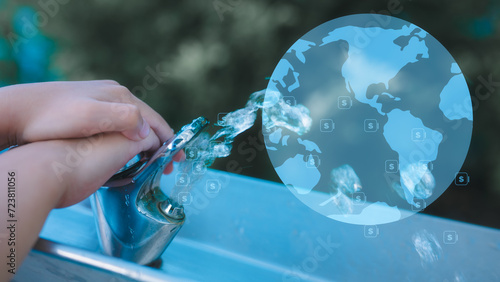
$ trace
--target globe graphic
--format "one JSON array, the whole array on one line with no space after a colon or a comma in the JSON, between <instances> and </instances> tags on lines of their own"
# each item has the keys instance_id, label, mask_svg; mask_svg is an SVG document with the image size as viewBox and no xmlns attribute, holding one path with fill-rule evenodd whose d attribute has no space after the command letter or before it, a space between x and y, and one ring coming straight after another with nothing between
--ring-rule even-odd
<instances>
[{"instance_id":1,"label":"globe graphic","mask_svg":"<svg viewBox=\"0 0 500 282\"><path fill-rule=\"evenodd\" d=\"M466 157L470 143L473 123L472 106L468 87L459 67L447 50L434 38L420 27L395 17L369 14L357 14L332 20L313 29L293 44L276 66L266 90L266 97L280 93L286 103L292 107L302 105L308 109L312 123L309 131L300 135L283 127L266 125L265 121L270 113L263 109L263 129L267 151L275 170L283 182L298 199L314 210L332 219L352 224L373 225L393 222L407 217L425 208L439 197L456 178Z\"/></svg>"}]
</instances>

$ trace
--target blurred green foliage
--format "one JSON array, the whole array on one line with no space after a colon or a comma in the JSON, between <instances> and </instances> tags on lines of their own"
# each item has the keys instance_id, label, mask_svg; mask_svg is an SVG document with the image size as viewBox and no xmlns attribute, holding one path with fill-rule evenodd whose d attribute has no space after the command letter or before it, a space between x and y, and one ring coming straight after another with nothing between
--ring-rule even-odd
<instances>
[{"instance_id":1,"label":"blurred green foliage","mask_svg":"<svg viewBox=\"0 0 500 282\"><path fill-rule=\"evenodd\" d=\"M0 82L4 84L61 79L69 80L114 79L126 86L160 113L177 130L192 119L202 115L214 121L218 113L232 111L244 105L250 93L265 88L269 77L280 58L295 41L311 29L329 20L349 14L373 12L391 14L420 26L440 41L456 59L468 81L475 108L473 138L468 158L463 169L471 175L471 184L465 188L452 187L425 212L498 227L500 223L496 218L500 210L497 203L500 198L500 147L499 143L500 107L500 64L500 37L499 4L495 1L482 0L472 1L399 1L395 0L375 1L307 1L299 0L277 1L219 0L211 1L191 0L175 1L64 0L0 1ZM234 154L226 160L216 162L215 168L226 170L227 161L235 160L242 169L241 173L261 178L279 181L264 151L254 146L257 155L253 158L249 155ZM19 13L29 13L28 6L38 15L34 22L40 30L21 44L17 53L13 47L12 33L23 36L23 26L19 27ZM258 134L258 125L236 140L235 147L244 142L250 146L249 138ZM481 78L497 82L489 88L483 85ZM146 78L155 69L160 79ZM35 74L25 75L30 66ZM41 48L39 53L33 52L33 46Z\"/></svg>"}]
</instances>

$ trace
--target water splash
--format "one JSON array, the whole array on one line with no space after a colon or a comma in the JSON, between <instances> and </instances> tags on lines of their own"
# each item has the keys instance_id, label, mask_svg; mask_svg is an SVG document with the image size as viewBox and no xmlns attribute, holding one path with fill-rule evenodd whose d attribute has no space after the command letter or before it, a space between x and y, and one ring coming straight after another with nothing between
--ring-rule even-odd
<instances>
[{"instance_id":1,"label":"water splash","mask_svg":"<svg viewBox=\"0 0 500 282\"><path fill-rule=\"evenodd\" d=\"M264 101L262 102L263 114L263 124L268 130L277 127L282 127L287 129L300 135L307 133L309 131L312 124L312 120L309 109L300 104L295 105L291 105L285 102L281 93L274 91L267 91Z\"/></svg>"},{"instance_id":2,"label":"water splash","mask_svg":"<svg viewBox=\"0 0 500 282\"><path fill-rule=\"evenodd\" d=\"M413 198L422 199L426 199L430 197L433 193L436 184L434 176L428 168L427 164L423 165L420 163L412 163L407 166L401 170L401 183L400 183L396 182L392 183L392 188L397 192L400 197L407 200L408 203L415 205ZM413 187L410 189L404 189L401 184L402 183L405 184L405 187Z\"/></svg>"},{"instance_id":3,"label":"water splash","mask_svg":"<svg viewBox=\"0 0 500 282\"><path fill-rule=\"evenodd\" d=\"M425 166L419 163L412 163L402 170L401 173L402 182L406 184L407 187L414 187L412 191L414 197L422 199L425 199L431 196L435 185L435 180L432 174L426 164Z\"/></svg>"},{"instance_id":4,"label":"water splash","mask_svg":"<svg viewBox=\"0 0 500 282\"><path fill-rule=\"evenodd\" d=\"M216 140L222 138L226 144L231 144L235 137L253 126L256 119L258 110L263 108L263 124L266 129L272 129L276 127L283 127L300 135L308 132L311 126L312 122L309 109L300 104L294 105L290 105L285 102L282 95L278 92L261 90L253 93L250 97L245 107L236 111L229 113L216 123L216 125L222 127L211 139Z\"/></svg>"},{"instance_id":5,"label":"water splash","mask_svg":"<svg viewBox=\"0 0 500 282\"><path fill-rule=\"evenodd\" d=\"M335 190L340 190L341 193L346 194L351 194L356 192L362 189L361 181L352 167L347 164L345 164L337 168L332 169L330 176L331 182L332 180L331 187Z\"/></svg>"},{"instance_id":6,"label":"water splash","mask_svg":"<svg viewBox=\"0 0 500 282\"><path fill-rule=\"evenodd\" d=\"M417 232L412 236L412 242L415 248L421 259L422 265L431 264L436 262L440 259L443 254L442 249L436 237L425 229Z\"/></svg>"},{"instance_id":7,"label":"water splash","mask_svg":"<svg viewBox=\"0 0 500 282\"><path fill-rule=\"evenodd\" d=\"M454 273L454 276L452 281L457 282L463 282L467 281L467 280L464 275L461 271L458 271Z\"/></svg>"},{"instance_id":8,"label":"water splash","mask_svg":"<svg viewBox=\"0 0 500 282\"><path fill-rule=\"evenodd\" d=\"M263 90L252 94L249 100L244 108L235 111L227 114L221 120L217 121L216 126L223 127L217 131L211 139L216 140L222 137L226 143L232 143L235 137L250 128L255 122L257 115L257 110L262 107L263 100L262 96L266 94Z\"/></svg>"},{"instance_id":9,"label":"water splash","mask_svg":"<svg viewBox=\"0 0 500 282\"><path fill-rule=\"evenodd\" d=\"M339 190L334 195L325 201L319 204L320 206L324 206L328 204L329 203L333 203L344 216L346 216L352 214L354 210L352 198L348 197L343 193Z\"/></svg>"},{"instance_id":10,"label":"water splash","mask_svg":"<svg viewBox=\"0 0 500 282\"><path fill-rule=\"evenodd\" d=\"M190 191L191 187L203 177L203 173L195 173L201 163L204 170L213 164L216 159L226 157L230 155L234 139L239 135L253 126L257 117L257 113L259 109L263 109L263 125L268 131L278 127L285 128L299 135L303 135L309 131L312 124L312 120L310 116L310 111L304 106L300 104L294 105L290 105L285 102L282 95L279 92L262 90L252 93L244 108L228 113L213 125L220 128L212 135L206 131L201 133L196 139L191 142L189 149L196 152L196 158L188 159L179 165L177 172L189 178L186 186L186 181L179 183L179 179L168 195L172 200L176 201L179 193Z\"/></svg>"},{"instance_id":11,"label":"water splash","mask_svg":"<svg viewBox=\"0 0 500 282\"><path fill-rule=\"evenodd\" d=\"M347 164L341 166L333 169L330 173L330 194L333 195L330 199L320 204L320 206L323 206L330 202L332 202L339 210L343 215L348 215L353 214L354 209L353 205L354 205L351 195L356 192L360 191L362 188L361 181L352 167Z\"/></svg>"}]
</instances>

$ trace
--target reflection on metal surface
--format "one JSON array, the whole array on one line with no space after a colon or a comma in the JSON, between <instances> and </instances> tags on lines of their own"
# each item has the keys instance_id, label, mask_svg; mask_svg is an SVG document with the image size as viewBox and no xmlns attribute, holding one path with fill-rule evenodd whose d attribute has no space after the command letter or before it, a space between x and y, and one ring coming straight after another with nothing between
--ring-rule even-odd
<instances>
[{"instance_id":1,"label":"reflection on metal surface","mask_svg":"<svg viewBox=\"0 0 500 282\"><path fill-rule=\"evenodd\" d=\"M171 201L159 188L160 178L165 167L177 153L199 134L209 124L205 118L200 117L182 128L180 132L149 157L144 154L138 155L123 169L116 174L100 189L92 197L92 206L95 214L101 248L105 254L129 260L141 264L147 264L152 262L160 256L184 223L184 208L175 201Z\"/></svg>"},{"instance_id":2,"label":"reflection on metal surface","mask_svg":"<svg viewBox=\"0 0 500 282\"><path fill-rule=\"evenodd\" d=\"M39 239L34 248L35 251L31 252L19 272L14 278L14 281L51 281L55 282L62 281L167 281L176 281L176 279L162 272L145 267L139 267L135 264L130 262L115 258L101 255L96 253L42 239Z\"/></svg>"},{"instance_id":3,"label":"reflection on metal surface","mask_svg":"<svg viewBox=\"0 0 500 282\"><path fill-rule=\"evenodd\" d=\"M65 252L49 252L37 245L20 268L15 281L83 281L147 281L362 281L369 279L376 281L498 281L500 270L495 264L499 260L500 240L500 231L469 224L418 214L402 221L380 226L377 238L366 238L363 226L340 223L320 215L303 204L282 185L243 176L207 169L207 178L218 179L222 185L221 191L216 195L207 193L204 182L199 182L192 190L193 198L207 200L194 202L186 208L187 219L182 229L161 257L163 262L159 270L96 253L99 248L91 210L86 202L62 209L52 211L39 237L58 243L58 247L64 247ZM442 258L424 264L413 243L414 234L425 229L433 235L442 248ZM128 276L99 268L101 264L118 266L117 271L130 270ZM162 176L161 188L175 184L175 174ZM75 260L83 256L91 259L95 266ZM69 258L68 253L82 254ZM454 245L447 241L450 235Z\"/></svg>"}]
</instances>

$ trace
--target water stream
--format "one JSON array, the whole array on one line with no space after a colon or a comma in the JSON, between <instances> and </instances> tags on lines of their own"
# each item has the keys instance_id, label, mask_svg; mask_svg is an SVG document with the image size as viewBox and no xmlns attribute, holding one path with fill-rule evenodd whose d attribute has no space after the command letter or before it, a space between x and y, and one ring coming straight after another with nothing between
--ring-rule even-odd
<instances>
[{"instance_id":1,"label":"water stream","mask_svg":"<svg viewBox=\"0 0 500 282\"><path fill-rule=\"evenodd\" d=\"M309 131L312 123L309 110L304 106L300 104L292 105L287 104L280 93L261 90L250 95L249 99L244 107L229 113L216 122L212 127L218 129L214 134L210 134L207 130L203 132L194 140L186 150L187 159L178 166L177 172L178 178L175 185L167 195L174 201L178 200L177 195L184 192L189 192L195 183L199 181L203 176L203 172L218 158L223 158L231 155L232 143L236 137L253 126L257 117L257 113L259 109L265 109L265 114L263 114L263 125L266 130L271 130L276 127L284 127L297 134L301 135Z\"/></svg>"}]
</instances>

